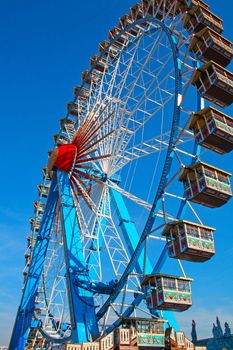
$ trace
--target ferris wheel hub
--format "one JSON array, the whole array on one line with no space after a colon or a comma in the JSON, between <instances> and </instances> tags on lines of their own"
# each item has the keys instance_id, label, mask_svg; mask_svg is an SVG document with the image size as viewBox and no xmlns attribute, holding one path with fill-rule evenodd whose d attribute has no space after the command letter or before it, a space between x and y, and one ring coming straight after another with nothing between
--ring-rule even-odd
<instances>
[{"instance_id":1,"label":"ferris wheel hub","mask_svg":"<svg viewBox=\"0 0 233 350\"><path fill-rule=\"evenodd\" d=\"M55 167L65 172L69 173L72 167L75 157L77 151L77 147L73 144L64 144L66 145L61 145L59 146L53 151L49 160L48 166L48 170L51 171Z\"/></svg>"}]
</instances>

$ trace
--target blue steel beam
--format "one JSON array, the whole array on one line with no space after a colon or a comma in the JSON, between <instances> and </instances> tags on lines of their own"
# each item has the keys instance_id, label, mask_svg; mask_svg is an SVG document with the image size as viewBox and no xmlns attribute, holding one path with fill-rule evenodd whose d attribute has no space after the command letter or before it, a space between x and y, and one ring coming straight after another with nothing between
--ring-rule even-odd
<instances>
[{"instance_id":1,"label":"blue steel beam","mask_svg":"<svg viewBox=\"0 0 233 350\"><path fill-rule=\"evenodd\" d=\"M35 307L35 300L44 263L44 261L48 246L52 224L56 208L58 193L56 177L54 175L51 185L43 218L41 223L41 227L37 237L27 278L20 305L18 309L14 326L9 346L9 350L23 350L27 339Z\"/></svg>"},{"instance_id":2,"label":"blue steel beam","mask_svg":"<svg viewBox=\"0 0 233 350\"><path fill-rule=\"evenodd\" d=\"M78 281L83 280L88 282L90 280L83 253L83 249L81 233L79 226L75 205L74 203L68 175L64 172L58 171L59 197L60 197L61 205L62 228L63 234L66 269L66 278L68 294L70 312L72 328L72 341L75 343L80 343L91 340L91 338L97 338L99 335L98 325L96 319L94 300L93 293L80 287Z\"/></svg>"},{"instance_id":3,"label":"blue steel beam","mask_svg":"<svg viewBox=\"0 0 233 350\"><path fill-rule=\"evenodd\" d=\"M139 240L139 234L134 223L131 218L123 198L121 194L114 189L110 188L110 195L113 201L113 204L117 214L119 221L119 226L122 232L126 246L131 258ZM136 271L141 274L144 268L144 248L135 266ZM147 269L146 273L151 273L152 268L150 263L147 257L146 268Z\"/></svg>"},{"instance_id":4,"label":"blue steel beam","mask_svg":"<svg viewBox=\"0 0 233 350\"><path fill-rule=\"evenodd\" d=\"M136 248L139 240L139 234L136 228L135 224L132 220L127 208L124 200L121 194L115 190L111 188L110 193L118 218L120 222L120 227L122 231L124 238L126 244L131 258ZM139 257L138 261L135 265L135 270L139 273L151 274L152 273L160 272L166 260L167 256L167 249L166 244L153 270L150 260L148 256L146 256L146 268L144 272L144 261L145 263L144 254L144 249ZM169 326L174 327L176 331L180 331L178 325L172 312L163 311L163 316L160 311L156 309L156 314L160 317L164 317L168 322ZM132 314L134 308L140 304L144 297L136 297L132 304L135 307L132 307L127 310L123 316L128 317Z\"/></svg>"}]
</instances>

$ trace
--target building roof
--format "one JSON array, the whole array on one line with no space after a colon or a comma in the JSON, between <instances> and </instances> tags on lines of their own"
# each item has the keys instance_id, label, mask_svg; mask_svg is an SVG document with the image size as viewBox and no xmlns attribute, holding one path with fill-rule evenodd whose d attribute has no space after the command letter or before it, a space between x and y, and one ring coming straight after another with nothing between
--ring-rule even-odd
<instances>
[{"instance_id":1,"label":"building roof","mask_svg":"<svg viewBox=\"0 0 233 350\"><path fill-rule=\"evenodd\" d=\"M202 118L202 116L209 113L209 112L213 112L215 114L219 114L226 118L227 119L233 120L233 118L231 116L227 115L221 111L211 106L209 106L197 112L192 114L192 118L190 123L188 127L190 128L188 129L192 129L196 123L198 119Z\"/></svg>"},{"instance_id":2,"label":"building roof","mask_svg":"<svg viewBox=\"0 0 233 350\"><path fill-rule=\"evenodd\" d=\"M166 236L169 232L168 233L169 229L173 226L175 226L181 223L193 225L192 226L200 227L214 231L217 229L207 226L203 225L199 223L196 223L185 220L177 220L179 221L174 221L167 224L162 233L162 235Z\"/></svg>"},{"instance_id":3,"label":"building roof","mask_svg":"<svg viewBox=\"0 0 233 350\"><path fill-rule=\"evenodd\" d=\"M202 72L205 72L211 65L215 66L224 72L225 72L232 77L232 81L233 79L233 73L228 70L224 68L220 65L213 61L209 61L209 62L196 69L196 70L191 80L192 85L193 84L197 83L196 82L199 78Z\"/></svg>"},{"instance_id":4,"label":"building roof","mask_svg":"<svg viewBox=\"0 0 233 350\"><path fill-rule=\"evenodd\" d=\"M197 166L201 165L205 166L214 170L216 170L224 174L231 176L232 174L224 170L218 168L213 165L200 161L195 163L194 163L184 167L180 176L178 180L181 181L185 178L187 177L188 172L194 168L199 167Z\"/></svg>"},{"instance_id":5,"label":"building roof","mask_svg":"<svg viewBox=\"0 0 233 350\"><path fill-rule=\"evenodd\" d=\"M156 273L158 274L151 274L145 275L145 276L142 282L141 281L141 286L149 284L149 281L151 286L155 285L155 278L157 277L161 277L177 279L185 281L193 281L193 279L191 278L186 277L182 276L177 276L166 274L160 273Z\"/></svg>"}]
</instances>

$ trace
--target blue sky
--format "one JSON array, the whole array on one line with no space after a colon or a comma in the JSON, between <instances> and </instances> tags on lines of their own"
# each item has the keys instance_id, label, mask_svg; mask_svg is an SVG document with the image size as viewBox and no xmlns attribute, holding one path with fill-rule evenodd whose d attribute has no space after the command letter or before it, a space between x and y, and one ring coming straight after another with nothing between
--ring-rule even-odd
<instances>
[{"instance_id":1,"label":"blue sky","mask_svg":"<svg viewBox=\"0 0 233 350\"><path fill-rule=\"evenodd\" d=\"M22 271L24 264L24 253L26 245L26 237L29 232L29 220L33 212L32 204L37 195L36 185L41 181L41 170L47 161L47 152L53 145L53 135L58 131L59 119L66 114L66 103L73 99L73 87L79 84L82 71L89 67L89 59L97 50L98 44L106 38L108 30L116 24L119 17L124 14L135 0L90 0L85 2L74 0L61 1L43 0L39 2L26 0L19 1L13 0L5 2L1 1L0 29L1 35L1 54L0 58L1 80L0 88L1 130L0 164L1 168L0 236L1 243L0 248L0 345L8 343L21 293L22 281ZM233 308L232 291L233 287L232 270L233 247L232 240L232 201L227 205L210 213L209 221L213 220L217 229L216 238L217 254L209 263L190 268L190 272L195 279L195 291L194 306L189 311L178 316L183 328L190 331L191 319L196 318L199 336L209 336L214 319L217 313L222 321L229 321L233 329ZM225 36L232 39L232 0L217 1L209 0L212 10L224 19ZM232 155L224 158L227 170L233 171Z\"/></svg>"}]
</instances>

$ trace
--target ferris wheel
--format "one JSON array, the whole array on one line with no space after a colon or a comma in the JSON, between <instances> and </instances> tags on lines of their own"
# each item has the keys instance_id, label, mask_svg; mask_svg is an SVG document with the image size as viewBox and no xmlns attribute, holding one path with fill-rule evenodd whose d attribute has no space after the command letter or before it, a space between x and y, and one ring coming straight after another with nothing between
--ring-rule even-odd
<instances>
[{"instance_id":1,"label":"ferris wheel","mask_svg":"<svg viewBox=\"0 0 233 350\"><path fill-rule=\"evenodd\" d=\"M10 344L10 350L34 347L42 348L47 344L58 344L70 341L80 343L94 339L110 332L121 324L122 319L131 315L165 319L168 324L178 328L172 311L185 311L192 305L191 286L192 279L186 276L183 261L204 262L215 254L213 228L205 225L198 212L199 206L218 207L226 203L232 195L230 183L230 173L205 162L207 150L221 154L229 152L233 149L233 119L220 110L233 102L232 73L226 69L232 58L231 42L222 36L222 20L212 13L208 5L200 0L143 0L130 9L109 32L109 39L100 43L97 54L91 58L89 70L83 72L81 84L74 89L74 101L67 103L67 115L60 120L60 132L54 136L55 144L54 150L50 151L48 166L43 169L43 181L38 185L39 197L34 203L35 215L31 220L31 234L28 238L28 249L25 255L26 262L23 292Z\"/></svg>"}]
</instances>

